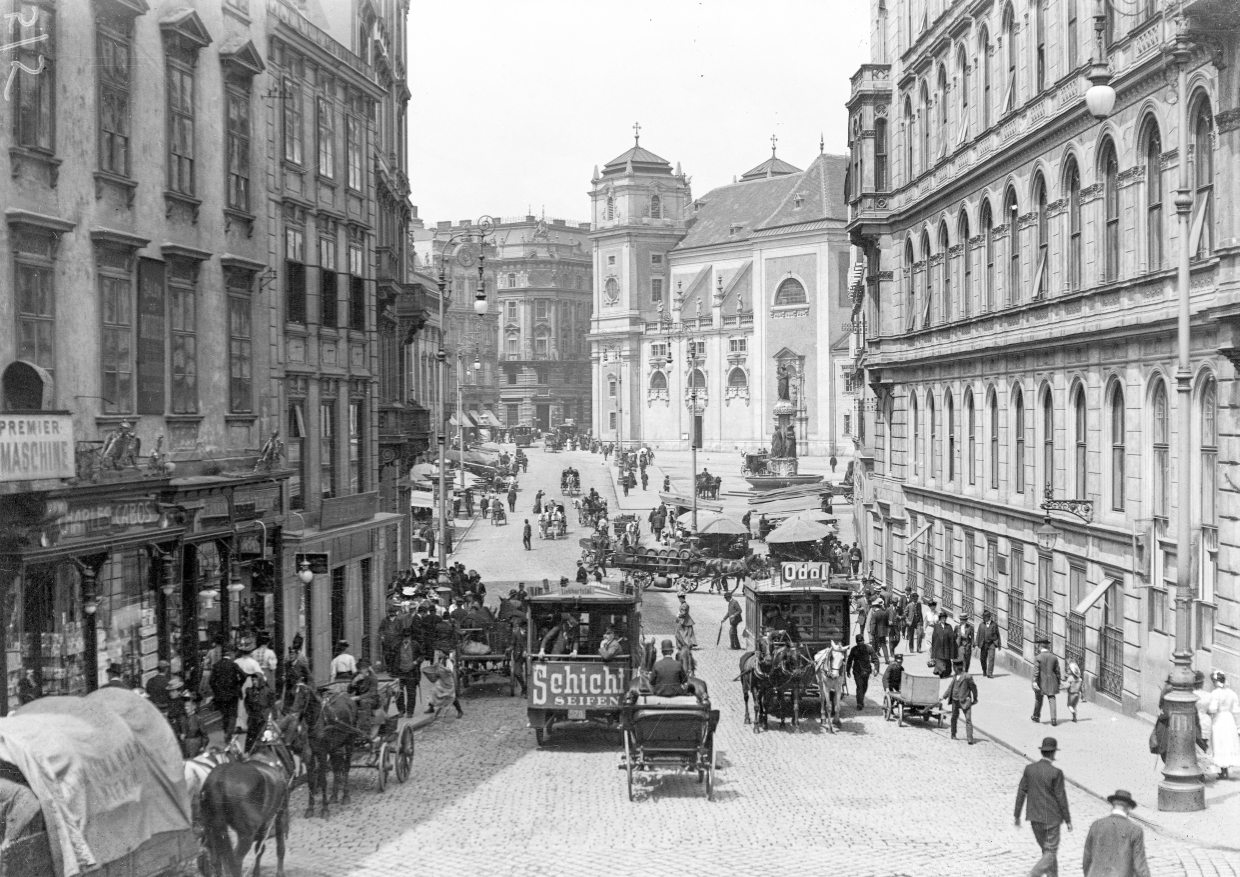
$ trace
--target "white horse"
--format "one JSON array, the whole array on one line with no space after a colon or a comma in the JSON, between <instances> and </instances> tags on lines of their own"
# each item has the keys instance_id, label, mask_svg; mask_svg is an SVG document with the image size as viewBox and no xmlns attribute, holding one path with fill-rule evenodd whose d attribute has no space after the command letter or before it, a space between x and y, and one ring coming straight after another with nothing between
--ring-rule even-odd
<instances>
[{"instance_id":1,"label":"white horse","mask_svg":"<svg viewBox=\"0 0 1240 877\"><path fill-rule=\"evenodd\" d=\"M819 691L821 710L821 722L834 734L837 725L841 725L840 710L842 700L845 695L846 681L844 670L847 652L842 645L832 640L828 646L814 655L814 663Z\"/></svg>"}]
</instances>

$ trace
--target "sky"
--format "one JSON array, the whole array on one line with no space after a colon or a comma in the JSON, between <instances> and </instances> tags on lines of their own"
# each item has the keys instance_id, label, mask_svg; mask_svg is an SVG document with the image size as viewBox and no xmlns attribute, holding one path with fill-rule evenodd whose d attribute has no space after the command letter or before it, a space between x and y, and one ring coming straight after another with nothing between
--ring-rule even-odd
<instances>
[{"instance_id":1,"label":"sky","mask_svg":"<svg viewBox=\"0 0 1240 877\"><path fill-rule=\"evenodd\" d=\"M804 169L818 152L821 135L828 153L845 153L849 78L868 57L869 0L522 0L414 2L409 23L409 163L413 202L424 222L537 214L577 221L590 220L589 189L593 171L634 145L634 123L640 123L641 144L690 175L695 197L726 183L769 158L774 134L779 157Z\"/></svg>"}]
</instances>

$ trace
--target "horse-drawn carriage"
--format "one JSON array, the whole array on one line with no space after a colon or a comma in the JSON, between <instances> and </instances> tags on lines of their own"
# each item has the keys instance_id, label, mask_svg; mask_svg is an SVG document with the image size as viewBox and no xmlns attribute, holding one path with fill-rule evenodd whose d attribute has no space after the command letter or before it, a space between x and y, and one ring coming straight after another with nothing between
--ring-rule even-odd
<instances>
[{"instance_id":1,"label":"horse-drawn carriage","mask_svg":"<svg viewBox=\"0 0 1240 877\"><path fill-rule=\"evenodd\" d=\"M695 478L695 484L698 496L702 498L713 499L718 499L722 481L721 477L713 476L706 472L698 474Z\"/></svg>"},{"instance_id":2,"label":"horse-drawn carriage","mask_svg":"<svg viewBox=\"0 0 1240 877\"><path fill-rule=\"evenodd\" d=\"M528 426L518 426L512 428L511 431L515 445L519 448L530 447L534 441L535 435L533 428Z\"/></svg>"},{"instance_id":3,"label":"horse-drawn carriage","mask_svg":"<svg viewBox=\"0 0 1240 877\"><path fill-rule=\"evenodd\" d=\"M524 680L518 672L524 653L524 641L517 636L518 625L511 620L490 622L481 628L464 628L460 630L460 644L458 650L458 677L462 688L467 688L483 681L487 675L497 675L507 679L509 697L515 695L518 684L524 689Z\"/></svg>"},{"instance_id":4,"label":"horse-drawn carriage","mask_svg":"<svg viewBox=\"0 0 1240 877\"><path fill-rule=\"evenodd\" d=\"M850 629L850 590L830 587L829 571L820 563L783 563L771 581L746 585L744 617L746 636L752 637L760 653L767 647L768 653L758 657L773 661L781 657L775 652L782 647L788 649L786 671L781 674L766 673L770 690L761 693L756 705L757 717L765 727L767 712L765 695L776 694L781 704L786 691L791 698L793 728L799 723L802 698L819 700L822 721L833 730L833 711L824 691L835 692L834 707L838 710L843 685L842 666ZM748 721L748 704L746 696L746 717Z\"/></svg>"},{"instance_id":5,"label":"horse-drawn carriage","mask_svg":"<svg viewBox=\"0 0 1240 877\"><path fill-rule=\"evenodd\" d=\"M401 681L383 673L376 675L378 709L372 718L371 733L365 733L360 711L366 707L355 702L358 714L351 728L353 739L349 748L349 763L345 773L346 787L348 771L353 768L376 770L378 791L383 792L392 773L401 784L408 779L414 754L414 738L412 726L407 724L401 727L397 715L388 715L392 703L398 699L402 685ZM323 695L325 699L341 693L349 695L344 684L336 682L323 687Z\"/></svg>"},{"instance_id":6,"label":"horse-drawn carriage","mask_svg":"<svg viewBox=\"0 0 1240 877\"><path fill-rule=\"evenodd\" d=\"M579 523L590 528L596 528L600 519L607 517L608 513L607 501L594 495L587 495L578 503Z\"/></svg>"},{"instance_id":7,"label":"horse-drawn carriage","mask_svg":"<svg viewBox=\"0 0 1240 877\"><path fill-rule=\"evenodd\" d=\"M742 455L741 476L762 476L771 474L768 463L769 457L767 450L763 450L756 453L745 453Z\"/></svg>"},{"instance_id":8,"label":"horse-drawn carriage","mask_svg":"<svg viewBox=\"0 0 1240 877\"><path fill-rule=\"evenodd\" d=\"M561 493L565 495L579 495L581 490L580 481L580 473L573 467L566 467L561 474Z\"/></svg>"},{"instance_id":9,"label":"horse-drawn carriage","mask_svg":"<svg viewBox=\"0 0 1240 877\"><path fill-rule=\"evenodd\" d=\"M640 774L651 774L659 770L696 772L698 783L704 783L708 800L714 800L715 758L714 734L719 720L719 711L711 708L709 699L690 695L659 697L638 694L628 698L621 715L629 801L635 800L635 777Z\"/></svg>"},{"instance_id":10,"label":"horse-drawn carriage","mask_svg":"<svg viewBox=\"0 0 1240 877\"><path fill-rule=\"evenodd\" d=\"M602 588L573 585L552 593L530 596L527 609L527 717L540 746L549 740L555 723L583 722L615 727L620 721L623 699L642 662L641 612L638 598ZM602 648L609 628L619 639L614 647Z\"/></svg>"},{"instance_id":11,"label":"horse-drawn carriage","mask_svg":"<svg viewBox=\"0 0 1240 877\"><path fill-rule=\"evenodd\" d=\"M123 689L105 688L84 697L48 697L35 700L0 721L0 812L5 812L5 835L0 841L0 874L4 877L69 877L89 871L92 877L152 877L189 872L200 853L181 751L171 726L149 701Z\"/></svg>"},{"instance_id":12,"label":"horse-drawn carriage","mask_svg":"<svg viewBox=\"0 0 1240 877\"><path fill-rule=\"evenodd\" d=\"M740 559L709 557L690 547L649 547L632 545L627 551L619 546L610 557L609 564L623 572L625 582L637 592L649 587L666 589L674 587L689 592L696 591L704 579L722 586L726 577L749 577L764 566L763 560L755 555Z\"/></svg>"}]
</instances>

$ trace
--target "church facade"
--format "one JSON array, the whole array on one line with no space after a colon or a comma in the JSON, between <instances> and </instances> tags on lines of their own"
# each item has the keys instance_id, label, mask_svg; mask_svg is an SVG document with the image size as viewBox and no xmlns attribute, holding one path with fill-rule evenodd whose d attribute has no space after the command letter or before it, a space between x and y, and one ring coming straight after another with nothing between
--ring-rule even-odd
<instances>
[{"instance_id":1,"label":"church facade","mask_svg":"<svg viewBox=\"0 0 1240 877\"><path fill-rule=\"evenodd\" d=\"M830 350L844 336L851 309L847 282L850 263L843 198L847 158L821 154L803 171L774 156L733 182L693 200L687 175L637 144L594 174L592 191L596 280L592 348L596 400L594 430L603 440L646 443L657 449L688 449L692 441L705 450L750 452L771 446L778 369L786 371L798 454L846 454L845 430L853 409L845 404Z\"/></svg>"}]
</instances>

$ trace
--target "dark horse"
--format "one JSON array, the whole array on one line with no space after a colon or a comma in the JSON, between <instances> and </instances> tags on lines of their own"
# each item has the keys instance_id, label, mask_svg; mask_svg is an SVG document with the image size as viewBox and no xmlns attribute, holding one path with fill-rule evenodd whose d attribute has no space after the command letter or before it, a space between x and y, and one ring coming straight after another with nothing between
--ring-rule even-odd
<instances>
[{"instance_id":1,"label":"dark horse","mask_svg":"<svg viewBox=\"0 0 1240 877\"><path fill-rule=\"evenodd\" d=\"M759 638L757 651L748 651L742 654L739 665L745 708L745 724L750 724L749 703L750 690L754 691L754 731L768 728L769 701L772 695L777 696L781 710L781 728L784 722L782 714L783 691L792 687L798 678L798 650L784 638L774 638L769 634L764 634Z\"/></svg>"},{"instance_id":2,"label":"dark horse","mask_svg":"<svg viewBox=\"0 0 1240 877\"><path fill-rule=\"evenodd\" d=\"M204 781L201 793L201 811L211 875L241 877L243 859L257 841L253 876L258 877L262 853L268 836L274 832L277 850L277 876L284 877L283 863L288 825L288 802L289 790L296 773L296 761L293 749L275 724L269 720L253 751L244 760L224 763L215 767ZM237 842L234 848L229 831L236 832Z\"/></svg>"},{"instance_id":3,"label":"dark horse","mask_svg":"<svg viewBox=\"0 0 1240 877\"><path fill-rule=\"evenodd\" d=\"M294 699L293 712L300 716L306 731L308 771L308 805L305 815L308 819L314 815L314 800L316 789L321 793L321 816L326 819L329 815L327 787L328 771L332 772L333 780L330 802L348 805L350 801L348 778L354 745L360 741L361 735L357 728L358 707L353 698L343 691L328 691L323 697L312 687L303 683L298 685Z\"/></svg>"}]
</instances>

